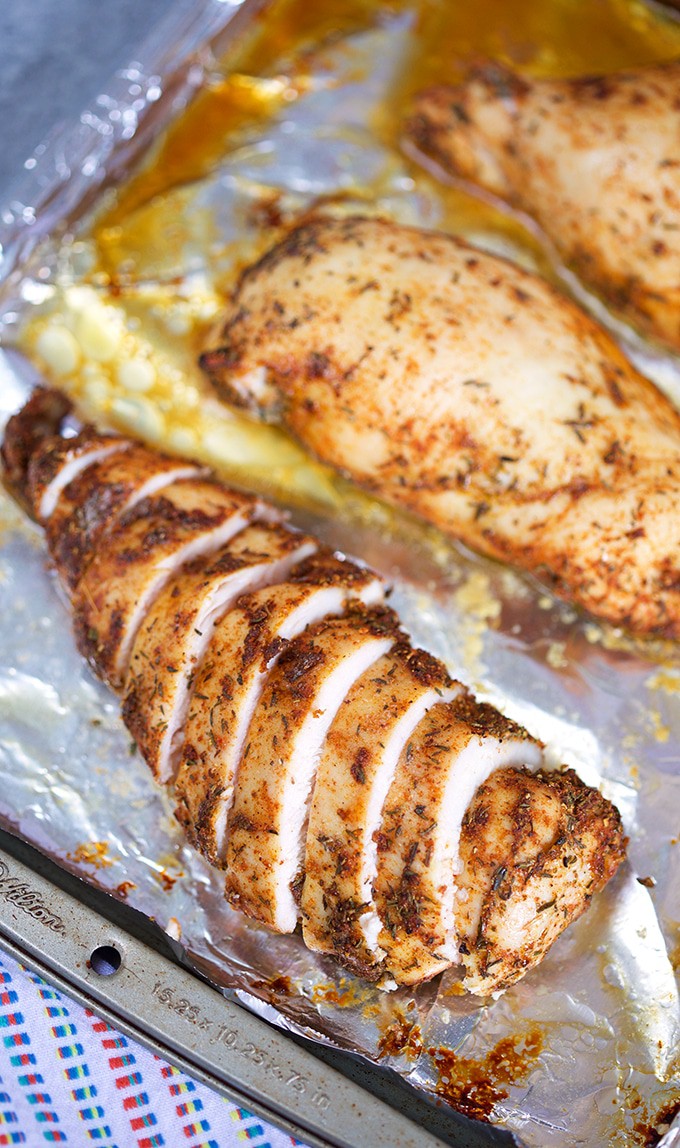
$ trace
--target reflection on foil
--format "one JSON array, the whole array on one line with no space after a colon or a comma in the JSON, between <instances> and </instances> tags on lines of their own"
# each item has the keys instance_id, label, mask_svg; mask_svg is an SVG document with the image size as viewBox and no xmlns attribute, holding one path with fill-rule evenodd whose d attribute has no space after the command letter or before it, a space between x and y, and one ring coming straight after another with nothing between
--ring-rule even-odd
<instances>
[{"instance_id":1,"label":"reflection on foil","mask_svg":"<svg viewBox=\"0 0 680 1148\"><path fill-rule=\"evenodd\" d=\"M461 993L455 970L417 989L385 994L344 974L332 961L309 954L298 937L274 936L231 910L222 897L221 878L187 847L172 814L171 799L156 788L119 720L116 700L89 672L70 641L67 610L46 564L39 534L4 495L0 497L0 807L3 819L46 852L155 919L183 942L194 965L257 1012L284 1027L382 1061L413 1083L476 1115L503 1124L531 1147L641 1143L639 1128L660 1125L676 1101L680 1012L674 967L680 948L678 896L680 873L677 815L680 778L680 664L673 650L636 644L581 618L518 576L415 529L399 532L391 518L374 524L299 511L295 522L385 571L396 581L393 603L416 641L446 660L450 670L546 742L553 762L566 762L618 803L631 838L629 864L527 978L488 1005ZM337 196L333 210L378 210L402 221L436 226L440 215L433 191L416 185L392 153L381 148L371 130L372 119L409 40L410 17L404 15L321 54L304 94L260 135L245 142L214 175L166 195L162 210L182 217L182 243L136 257L130 291L149 292L180 275L189 294L197 276L225 278L261 243L261 228L251 208L276 192L283 217L301 212L318 196ZM41 254L43 265L62 269L40 293L24 292L23 306L62 306L69 287L87 277L86 235L75 246ZM0 365L0 409L6 418L26 392L26 383L6 359ZM528 259L494 234L476 235L485 246ZM671 391L679 375L671 359L658 363ZM362 188L377 188L368 203Z\"/></svg>"}]
</instances>

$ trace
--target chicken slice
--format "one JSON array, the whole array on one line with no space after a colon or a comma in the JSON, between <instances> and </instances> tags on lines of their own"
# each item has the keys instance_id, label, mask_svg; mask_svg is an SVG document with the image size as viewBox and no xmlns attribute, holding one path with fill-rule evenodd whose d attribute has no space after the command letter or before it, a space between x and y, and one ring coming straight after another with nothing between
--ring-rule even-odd
<instances>
[{"instance_id":1,"label":"chicken slice","mask_svg":"<svg viewBox=\"0 0 680 1148\"><path fill-rule=\"evenodd\" d=\"M126 450L131 442L118 436L98 434L90 425L77 433L62 433L72 412L71 401L59 392L39 386L20 410L8 420L0 452L6 485L34 518L44 525L53 513L63 489L80 471L98 459L118 450Z\"/></svg>"},{"instance_id":2,"label":"chicken slice","mask_svg":"<svg viewBox=\"0 0 680 1148\"><path fill-rule=\"evenodd\" d=\"M403 641L363 674L345 698L327 736L318 769L308 826L301 903L305 943L313 950L330 953L358 975L371 980L381 975L380 963L385 954L378 944L380 925L373 896L377 865L377 839L383 807L402 751L429 707L452 698L464 687L451 681L441 661Z\"/></svg>"},{"instance_id":3,"label":"chicken slice","mask_svg":"<svg viewBox=\"0 0 680 1148\"><path fill-rule=\"evenodd\" d=\"M420 95L408 130L418 146L454 174L477 184L533 217L570 265L615 308L651 336L680 349L680 141L676 116L680 97L680 62L674 61L626 73L568 79L525 79L494 63L478 68L465 84L432 89Z\"/></svg>"},{"instance_id":4,"label":"chicken slice","mask_svg":"<svg viewBox=\"0 0 680 1148\"><path fill-rule=\"evenodd\" d=\"M288 581L243 597L216 625L209 653L195 679L193 697L186 723L183 752L175 784L178 817L193 844L214 864L221 865L224 852L227 818L232 803L237 769L255 709L270 671L288 642L303 632L305 628L329 616L341 613L354 598L367 606L379 604L384 594L384 584L374 573L323 551L292 571Z\"/></svg>"},{"instance_id":5,"label":"chicken slice","mask_svg":"<svg viewBox=\"0 0 680 1148\"><path fill-rule=\"evenodd\" d=\"M328 729L354 682L389 649L399 635L398 618L385 608L350 609L345 617L328 619L308 629L286 648L271 674L249 727L247 744L238 767L238 782L228 823L225 862L227 899L236 907L280 932L293 932L300 914L299 899L309 806L315 775Z\"/></svg>"},{"instance_id":6,"label":"chicken slice","mask_svg":"<svg viewBox=\"0 0 680 1148\"><path fill-rule=\"evenodd\" d=\"M181 566L204 555L214 553L249 522L267 515L259 500L229 490L212 480L194 477L180 480L166 487L159 493L139 501L118 520L91 561L73 593L76 639L80 650L114 688L120 689L124 682L132 646L143 618L166 583Z\"/></svg>"},{"instance_id":7,"label":"chicken slice","mask_svg":"<svg viewBox=\"0 0 680 1148\"><path fill-rule=\"evenodd\" d=\"M54 561L69 592L73 592L100 544L103 536L123 514L131 510L136 503L152 496L173 482L206 473L196 465L159 454L129 440L117 439L125 449L100 448L100 452L93 451L91 456L67 482L63 483L52 513L46 524L47 541ZM61 479L62 471L56 477Z\"/></svg>"},{"instance_id":8,"label":"chicken slice","mask_svg":"<svg viewBox=\"0 0 680 1148\"><path fill-rule=\"evenodd\" d=\"M378 939L386 954L385 972L399 984L415 984L432 977L459 959L455 911L456 876L461 867L459 848L462 821L476 791L494 770L507 766L537 769L542 765L542 746L523 729L486 704L479 704L465 692L448 705L435 705L422 720L402 754L385 803L378 839L378 861L374 893L377 910L383 926Z\"/></svg>"},{"instance_id":9,"label":"chicken slice","mask_svg":"<svg viewBox=\"0 0 680 1148\"><path fill-rule=\"evenodd\" d=\"M610 337L575 305L538 278L452 238L376 219L316 219L297 229L244 274L223 323L219 347L203 356L203 365L225 397L268 418L281 420L313 453L383 497L423 516L477 550L533 571L563 595L602 618L641 632L680 638L680 414L660 392L634 371Z\"/></svg>"},{"instance_id":10,"label":"chicken slice","mask_svg":"<svg viewBox=\"0 0 680 1148\"><path fill-rule=\"evenodd\" d=\"M144 620L133 646L124 691L123 718L157 780L167 784L175 772L182 743L192 684L212 639L215 625L240 596L285 579L294 566L315 552L318 544L309 537L281 526L254 524L240 531L215 558L199 560L182 569L162 590Z\"/></svg>"},{"instance_id":11,"label":"chicken slice","mask_svg":"<svg viewBox=\"0 0 680 1148\"><path fill-rule=\"evenodd\" d=\"M623 860L626 842L617 810L596 791L584 785L573 771L528 774L525 770L501 768L479 787L463 821L459 847L462 869L457 878L456 924L465 971L464 988L484 996L512 984L538 963L563 929L586 909L593 895L603 887Z\"/></svg>"},{"instance_id":12,"label":"chicken slice","mask_svg":"<svg viewBox=\"0 0 680 1148\"><path fill-rule=\"evenodd\" d=\"M118 453L130 450L130 443L116 436L98 436L85 431L72 438L59 440L58 444L43 450L40 455L32 460L30 482L37 519L49 528L52 519L62 517L57 513L63 500L63 492L84 471Z\"/></svg>"}]
</instances>

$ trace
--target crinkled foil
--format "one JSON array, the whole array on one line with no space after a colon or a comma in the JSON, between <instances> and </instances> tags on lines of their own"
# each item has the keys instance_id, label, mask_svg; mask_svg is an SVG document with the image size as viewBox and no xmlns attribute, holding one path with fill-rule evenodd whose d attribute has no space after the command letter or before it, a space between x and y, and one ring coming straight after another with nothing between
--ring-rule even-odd
<instances>
[{"instance_id":1,"label":"crinkled foil","mask_svg":"<svg viewBox=\"0 0 680 1148\"><path fill-rule=\"evenodd\" d=\"M629 861L584 916L559 940L538 969L489 1004L462 994L454 971L415 991L379 992L305 950L300 937L276 937L229 909L221 895L222 880L184 842L167 795L157 788L121 724L116 697L96 681L73 647L66 604L47 565L41 533L5 495L0 500L0 813L4 822L61 863L143 911L183 942L194 965L269 1021L387 1064L414 1084L478 1116L483 1096L487 1118L511 1131L527 1146L616 1145L675 1142L668 1115L677 1108L680 1013L675 967L680 960L680 751L680 657L672 647L637 643L577 615L526 579L444 542L396 517L294 511L294 521L387 572L395 584L394 602L415 641L445 659L451 671L547 742L550 760L568 763L618 804L630 835ZM373 118L413 31L408 10L322 53L302 95L207 178L182 191L182 211L191 239L155 276L181 278L190 292L195 276L224 275L259 243L250 208L275 188L291 216L322 196L344 195L346 211L368 183L379 191L361 207L432 227L440 216L435 194L415 183L375 138ZM145 101L157 101L169 80L184 94L202 80L196 54L228 21L227 5L185 5L161 44L165 59L120 75L73 137L47 151L5 216L4 342L9 343L32 308L79 277L73 242L60 239L56 223L66 213L76 220L135 132ZM2 423L26 396L31 374L12 352L0 360L0 418ZM673 395L680 396L678 363L637 346L633 353ZM210 266L202 219L221 240L218 267ZM498 238L480 233L469 237L498 250ZM21 272L12 264L23 243Z\"/></svg>"}]
</instances>

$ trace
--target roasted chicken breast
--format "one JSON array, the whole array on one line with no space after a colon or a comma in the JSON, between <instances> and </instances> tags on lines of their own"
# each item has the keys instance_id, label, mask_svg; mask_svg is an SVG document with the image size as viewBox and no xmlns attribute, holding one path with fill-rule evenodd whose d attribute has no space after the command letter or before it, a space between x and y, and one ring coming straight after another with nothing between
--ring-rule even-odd
<instances>
[{"instance_id":1,"label":"roasted chicken breast","mask_svg":"<svg viewBox=\"0 0 680 1148\"><path fill-rule=\"evenodd\" d=\"M257 499L228 489L200 470L172 467L144 447L83 428L69 446L59 433L67 408L50 392L39 394L8 424L2 453L9 485L46 527L55 566L70 589L76 630L95 670L122 692L124 718L157 780L174 784L179 819L191 840L225 875L228 900L273 929L291 932L300 921L308 947L335 956L347 969L385 985L414 984L462 961L469 989L484 996L520 977L614 873L624 854L625 840L616 808L571 773L546 771L539 742L488 705L478 705L437 659L411 646L394 613L383 601L386 587L378 575L285 526ZM82 505L93 509L83 522L86 542L78 551L79 578L73 586L73 548L61 549L51 521L76 522ZM109 522L99 522L95 510L113 499L119 511ZM125 471L134 459L138 483Z\"/></svg>"},{"instance_id":2,"label":"roasted chicken breast","mask_svg":"<svg viewBox=\"0 0 680 1148\"><path fill-rule=\"evenodd\" d=\"M203 355L202 364L225 399L263 418L281 421L311 452L387 500L406 507L485 554L512 562L542 577L556 592L604 619L640 632L680 638L680 415L669 401L633 369L607 334L582 311L539 278L447 236L366 218L316 219L295 230L242 276L213 348Z\"/></svg>"},{"instance_id":3,"label":"roasted chicken breast","mask_svg":"<svg viewBox=\"0 0 680 1148\"><path fill-rule=\"evenodd\" d=\"M526 79L494 63L477 69L466 83L427 90L419 96L407 130L419 148L452 173L491 192L534 218L569 265L613 307L641 330L676 349L680 348L680 133L677 110L680 99L680 61L619 74L568 79Z\"/></svg>"},{"instance_id":4,"label":"roasted chicken breast","mask_svg":"<svg viewBox=\"0 0 680 1148\"><path fill-rule=\"evenodd\" d=\"M487 705L479 705L464 691L450 705L434 707L421 722L400 758L392 785L387 795L379 834L375 897L378 915L383 925L379 938L390 971L400 983L417 983L434 975L455 959L460 945L456 916L456 880L461 868L459 845L463 817L480 784L496 770L509 766L539 769L542 763L541 746L521 728ZM476 873L476 859L472 857L472 868Z\"/></svg>"},{"instance_id":5,"label":"roasted chicken breast","mask_svg":"<svg viewBox=\"0 0 680 1148\"><path fill-rule=\"evenodd\" d=\"M106 534L105 544L98 548L73 592L78 646L112 685L118 689L125 681L131 650L143 618L175 571L185 564L203 555L212 555L248 523L265 514L257 500L225 488L208 478L181 478L158 493L135 503Z\"/></svg>"}]
</instances>

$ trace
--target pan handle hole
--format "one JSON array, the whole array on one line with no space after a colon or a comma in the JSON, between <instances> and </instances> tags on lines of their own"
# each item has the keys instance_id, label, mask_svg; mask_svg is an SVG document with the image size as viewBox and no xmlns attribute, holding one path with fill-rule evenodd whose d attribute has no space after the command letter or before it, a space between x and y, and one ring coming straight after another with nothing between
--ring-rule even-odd
<instances>
[{"instance_id":1,"label":"pan handle hole","mask_svg":"<svg viewBox=\"0 0 680 1148\"><path fill-rule=\"evenodd\" d=\"M90 955L89 964L92 969L100 976L113 976L119 969L122 962L122 956L118 949L111 945L101 945L94 949Z\"/></svg>"}]
</instances>

